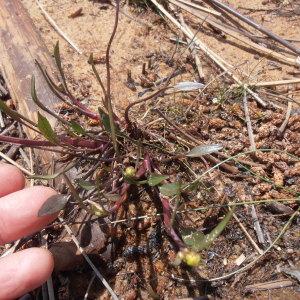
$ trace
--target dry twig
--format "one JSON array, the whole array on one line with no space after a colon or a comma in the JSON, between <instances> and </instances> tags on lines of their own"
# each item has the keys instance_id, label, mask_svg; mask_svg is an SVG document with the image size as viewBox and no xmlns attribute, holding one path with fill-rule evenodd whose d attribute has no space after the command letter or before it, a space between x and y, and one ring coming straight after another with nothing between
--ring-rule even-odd
<instances>
[{"instance_id":1,"label":"dry twig","mask_svg":"<svg viewBox=\"0 0 300 300\"><path fill-rule=\"evenodd\" d=\"M238 79L237 76L232 73L227 66L228 64L218 55L211 50L207 45L202 42L193 34L191 34L192 32L189 27L188 29L180 24L170 13L166 11L166 9L155 0L151 0L151 1L161 12L189 38L194 41L195 44L211 59L223 70L227 72L227 73L235 82L244 87L245 90L259 103L264 107L268 106L267 105L265 101L263 100L254 92L247 86Z\"/></svg>"},{"instance_id":2,"label":"dry twig","mask_svg":"<svg viewBox=\"0 0 300 300\"><path fill-rule=\"evenodd\" d=\"M244 112L245 114L245 118L247 126L248 135L250 143L250 150L256 151L256 147L253 132L250 116L248 104L247 98L247 94L245 90L244 92L243 101Z\"/></svg>"}]
</instances>

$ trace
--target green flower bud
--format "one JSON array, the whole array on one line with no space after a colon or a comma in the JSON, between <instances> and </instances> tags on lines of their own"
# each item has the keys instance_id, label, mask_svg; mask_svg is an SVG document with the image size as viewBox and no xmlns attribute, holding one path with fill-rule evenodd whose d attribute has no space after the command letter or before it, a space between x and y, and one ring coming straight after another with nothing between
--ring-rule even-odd
<instances>
[{"instance_id":1,"label":"green flower bud","mask_svg":"<svg viewBox=\"0 0 300 300\"><path fill-rule=\"evenodd\" d=\"M132 178L136 175L136 171L134 167L130 166L131 167L127 167L124 171L124 176L128 178Z\"/></svg>"},{"instance_id":2,"label":"green flower bud","mask_svg":"<svg viewBox=\"0 0 300 300\"><path fill-rule=\"evenodd\" d=\"M183 260L187 265L191 267L195 267L199 266L199 265L201 261L201 256L197 252L191 251L186 251L184 254Z\"/></svg>"}]
</instances>

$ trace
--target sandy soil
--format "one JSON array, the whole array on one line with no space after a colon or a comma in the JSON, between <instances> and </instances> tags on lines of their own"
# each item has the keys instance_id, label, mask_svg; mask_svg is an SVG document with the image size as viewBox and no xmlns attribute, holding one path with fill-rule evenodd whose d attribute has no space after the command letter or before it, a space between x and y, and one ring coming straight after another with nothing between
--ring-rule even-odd
<instances>
[{"instance_id":1,"label":"sandy soil","mask_svg":"<svg viewBox=\"0 0 300 300\"><path fill-rule=\"evenodd\" d=\"M148 87L152 82L164 77L172 71L172 58L186 67L185 75L176 77L175 81L190 80L198 80L189 52L169 40L175 37L183 38L182 33L151 10L127 5L122 6L119 27L113 45L111 56L112 80L112 90L114 105L118 114L122 115L125 107L131 102L138 99L138 93ZM42 15L34 0L22 0L50 51L59 40L67 77L76 95L87 104L96 109L101 103L102 93L87 61L91 52L102 61L96 66L105 80L105 52L114 22L114 8L100 1L78 0L74 1L56 0L43 0L43 6L62 30L64 31L83 53L78 53L56 33ZM250 271L247 276L238 276L229 282L223 281L196 287L170 280L171 269L166 270L166 261L174 257L174 253L165 240L165 251L160 259L153 263L142 257L136 262L121 260L122 268L112 280L116 292L122 295L122 299L155 299L155 293L151 293L150 286L155 286L156 292L164 299L173 299L211 294L218 299L240 299L246 296L250 299L268 299L268 292L244 295L244 286L262 281L269 281L276 277L275 268L286 263L295 262L297 238L291 234L282 243L295 250L287 254L279 251L272 253L261 262L261 266ZM228 100L228 105L211 104L211 95L217 98L220 93L217 85L212 87L194 112L191 121L181 126L190 133L205 142L223 142L231 156L249 147L243 112L234 101ZM208 28L199 27L199 21L184 12L185 18L201 40L233 66L241 66L240 70L250 75L242 77L245 82L269 81L296 78L290 72L300 71L294 67L270 60L255 53L229 37L224 39ZM287 39L296 40L295 45L300 46L300 14L286 14L295 2L286 3L281 11L273 0L264 5L262 0L233 0L230 4L279 35ZM284 119L286 103L282 102L278 111L258 107L254 101L250 101L249 105L254 123L254 130L258 147L266 145L290 150L293 153L299 155L299 119L297 115L290 120L287 134L279 141L272 139L272 130L280 125ZM251 247L241 231L231 227L219 244L214 247L205 259L209 262L201 267L201 273L210 277L230 271L235 260L242 253L251 256ZM82 299L92 274L84 268L72 273L64 274L55 281L59 287L60 299ZM184 120L184 113L191 100L186 94L167 99L173 107L166 106L166 112L178 122ZM242 181L237 180L233 183L217 173L212 173L209 184L220 185L220 190L231 184L238 190L243 190L242 197L247 196L247 192ZM204 53L198 52L204 71L204 83L208 83L221 72L211 64ZM292 195L273 191L271 184L267 186L254 180L249 184L257 189L257 195L278 198ZM277 232L285 221L261 211L261 221ZM133 243L137 236L145 243L145 233L141 230L138 234L132 230L121 228L125 246ZM271 291L272 299L299 299L295 289L288 288L277 292ZM275 176L276 170L273 164L285 159L271 157L272 161L266 156L260 158L260 163L268 165L268 175ZM91 291L90 299L109 299L107 292L102 290L98 283ZM239 215L246 224L250 233L255 236L247 209L241 209ZM147 79L142 75L143 63L148 64L151 59L155 59L155 67L148 71ZM136 91L131 90L126 83L128 70L137 84ZM297 85L283 87L286 91L293 92L294 100L300 100ZM197 222L198 226L205 226L198 220L205 215L191 214L186 222ZM68 17L81 7L83 14L75 19ZM137 118L145 114L147 107L142 107L136 113ZM152 124L150 128L155 130L163 124ZM178 275L180 278L188 274L183 269ZM299 166L292 162L289 167L296 170ZM151 282L153 273L157 274L156 282ZM229 263L224 265L224 252ZM209 254L217 257L210 262ZM295 184L300 180L297 172ZM281 262L276 265L272 262L277 260ZM63 285L64 279L68 280L68 284ZM142 269L143 279L139 276ZM278 167L281 176L283 171ZM290 53L284 54L292 58ZM222 78L217 84L222 84Z\"/></svg>"}]
</instances>

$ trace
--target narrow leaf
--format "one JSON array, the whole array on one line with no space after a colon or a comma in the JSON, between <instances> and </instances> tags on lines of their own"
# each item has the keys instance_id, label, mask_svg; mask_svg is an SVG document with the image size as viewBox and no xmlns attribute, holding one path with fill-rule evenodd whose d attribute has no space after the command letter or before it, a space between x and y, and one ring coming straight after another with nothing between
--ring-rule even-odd
<instances>
[{"instance_id":1,"label":"narrow leaf","mask_svg":"<svg viewBox=\"0 0 300 300\"><path fill-rule=\"evenodd\" d=\"M183 235L182 237L185 243L189 246L195 251L200 251L206 249L208 249L214 241L222 232L230 220L234 211L234 206L226 215L222 221L208 234L204 236L201 232L195 231L191 231L187 234Z\"/></svg>"},{"instance_id":2,"label":"narrow leaf","mask_svg":"<svg viewBox=\"0 0 300 300\"><path fill-rule=\"evenodd\" d=\"M57 144L59 140L56 134L52 128L49 122L46 117L42 116L38 111L38 128L44 136L46 139L55 144Z\"/></svg>"},{"instance_id":3,"label":"narrow leaf","mask_svg":"<svg viewBox=\"0 0 300 300\"><path fill-rule=\"evenodd\" d=\"M212 153L216 152L222 149L223 147L222 145L218 144L212 144L210 145L205 145L197 146L190 151L191 152L186 153L186 156L191 157L198 157Z\"/></svg>"},{"instance_id":4,"label":"narrow leaf","mask_svg":"<svg viewBox=\"0 0 300 300\"><path fill-rule=\"evenodd\" d=\"M61 59L60 55L59 42L57 42L54 48L54 56L57 67L61 76L63 85L66 92L69 92L66 81L64 73L62 66Z\"/></svg>"},{"instance_id":5,"label":"narrow leaf","mask_svg":"<svg viewBox=\"0 0 300 300\"><path fill-rule=\"evenodd\" d=\"M78 123L74 121L70 121L70 126L75 133L80 134L82 135L86 133L85 129L79 124Z\"/></svg>"},{"instance_id":6,"label":"narrow leaf","mask_svg":"<svg viewBox=\"0 0 300 300\"><path fill-rule=\"evenodd\" d=\"M94 182L87 181L83 180L76 180L76 183L81 187L86 190L91 190L95 188L96 187Z\"/></svg>"},{"instance_id":7,"label":"narrow leaf","mask_svg":"<svg viewBox=\"0 0 300 300\"><path fill-rule=\"evenodd\" d=\"M171 183L165 184L159 187L160 192L164 195L170 197L177 195L179 195L181 191L181 184L178 182L174 183Z\"/></svg>"},{"instance_id":8,"label":"narrow leaf","mask_svg":"<svg viewBox=\"0 0 300 300\"><path fill-rule=\"evenodd\" d=\"M115 202L119 200L120 199L120 195L118 194L114 194L104 193L103 195L105 199L109 200L110 201Z\"/></svg>"},{"instance_id":9,"label":"narrow leaf","mask_svg":"<svg viewBox=\"0 0 300 300\"><path fill-rule=\"evenodd\" d=\"M182 238L186 245L190 247L191 247L191 249L195 251L199 251L200 244L201 246L205 237L205 236L202 232L198 231L196 231L193 229L185 229L182 233Z\"/></svg>"},{"instance_id":10,"label":"narrow leaf","mask_svg":"<svg viewBox=\"0 0 300 300\"><path fill-rule=\"evenodd\" d=\"M154 186L158 185L163 181L168 178L168 176L155 174L151 174L148 179L147 182L149 186Z\"/></svg>"},{"instance_id":11,"label":"narrow leaf","mask_svg":"<svg viewBox=\"0 0 300 300\"><path fill-rule=\"evenodd\" d=\"M200 89L204 87L204 84L197 82L191 82L185 81L187 82L181 82L177 84L172 88L177 91L192 91Z\"/></svg>"},{"instance_id":12,"label":"narrow leaf","mask_svg":"<svg viewBox=\"0 0 300 300\"><path fill-rule=\"evenodd\" d=\"M57 194L59 195L54 195L48 198L44 204L42 206L38 212L38 216L41 217L49 215L51 215L58 212L64 208L68 201L68 196Z\"/></svg>"},{"instance_id":13,"label":"narrow leaf","mask_svg":"<svg viewBox=\"0 0 300 300\"><path fill-rule=\"evenodd\" d=\"M13 119L19 122L21 121L19 120L23 120L36 127L36 124L32 121L23 116L17 112L9 108L4 101L0 100L0 110Z\"/></svg>"},{"instance_id":14,"label":"narrow leaf","mask_svg":"<svg viewBox=\"0 0 300 300\"><path fill-rule=\"evenodd\" d=\"M99 114L100 114L100 118L102 122L103 126L106 132L111 133L111 129L110 122L108 114L104 112L101 108L98 108Z\"/></svg>"}]
</instances>

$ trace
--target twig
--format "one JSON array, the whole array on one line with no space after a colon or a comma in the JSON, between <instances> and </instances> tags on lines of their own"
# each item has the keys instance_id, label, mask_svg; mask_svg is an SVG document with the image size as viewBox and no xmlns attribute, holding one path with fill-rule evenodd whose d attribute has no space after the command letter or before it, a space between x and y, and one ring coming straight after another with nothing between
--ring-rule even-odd
<instances>
[{"instance_id":1,"label":"twig","mask_svg":"<svg viewBox=\"0 0 300 300\"><path fill-rule=\"evenodd\" d=\"M293 106L293 102L291 101L289 101L288 104L285 118L282 124L278 130L278 134L281 135L283 134L287 125L289 121L290 116L292 111Z\"/></svg>"},{"instance_id":2,"label":"twig","mask_svg":"<svg viewBox=\"0 0 300 300\"><path fill-rule=\"evenodd\" d=\"M300 83L300 78L296 78L287 80L271 81L264 82L252 83L247 84L250 86L261 87L278 86L282 85L295 84Z\"/></svg>"},{"instance_id":3,"label":"twig","mask_svg":"<svg viewBox=\"0 0 300 300\"><path fill-rule=\"evenodd\" d=\"M235 213L233 213L233 216L236 221L245 235L248 239L251 244L257 252L261 255L263 252L263 250L259 248L259 247L256 243L252 238L245 227L244 226L240 221L238 217L237 217Z\"/></svg>"},{"instance_id":4,"label":"twig","mask_svg":"<svg viewBox=\"0 0 300 300\"><path fill-rule=\"evenodd\" d=\"M248 105L247 97L247 93L248 92L244 91L243 101L243 105L244 109L246 123L247 127L248 135L250 143L250 150L256 151L256 147L253 132L250 116Z\"/></svg>"},{"instance_id":5,"label":"twig","mask_svg":"<svg viewBox=\"0 0 300 300\"><path fill-rule=\"evenodd\" d=\"M89 292L96 277L96 275L94 272L93 275L90 281L85 294L84 296L84 300L87 300L89 296Z\"/></svg>"},{"instance_id":6,"label":"twig","mask_svg":"<svg viewBox=\"0 0 300 300\"><path fill-rule=\"evenodd\" d=\"M190 33L192 32L190 29L188 30L179 23L171 14L166 11L166 9L155 0L150 0L162 13L186 35L195 42L196 45L215 62L222 70L226 71L228 75L230 75L235 82L244 87L251 96L259 103L264 107L268 106L267 105L266 102L262 100L259 96L248 87L244 84L230 71L226 65L229 65L222 58L211 50L206 45L193 35Z\"/></svg>"},{"instance_id":7,"label":"twig","mask_svg":"<svg viewBox=\"0 0 300 300\"><path fill-rule=\"evenodd\" d=\"M27 170L23 167L17 163L13 160L8 157L8 156L4 154L0 151L0 157L1 157L5 160L18 168L27 175L32 176L33 176L35 175L31 172Z\"/></svg>"},{"instance_id":8,"label":"twig","mask_svg":"<svg viewBox=\"0 0 300 300\"><path fill-rule=\"evenodd\" d=\"M263 245L266 243L259 220L258 219L257 213L254 205L251 205L251 215L253 219L255 232L256 232L259 243Z\"/></svg>"},{"instance_id":9,"label":"twig","mask_svg":"<svg viewBox=\"0 0 300 300\"><path fill-rule=\"evenodd\" d=\"M221 13L215 10L209 9L205 7L195 4L195 3L183 0L178 0L178 1L183 3L198 10L217 16L221 16Z\"/></svg>"},{"instance_id":10,"label":"twig","mask_svg":"<svg viewBox=\"0 0 300 300\"><path fill-rule=\"evenodd\" d=\"M4 123L2 111L0 109L0 126L1 128L5 128L5 123Z\"/></svg>"},{"instance_id":11,"label":"twig","mask_svg":"<svg viewBox=\"0 0 300 300\"><path fill-rule=\"evenodd\" d=\"M199 57L196 52L196 48L193 42L190 38L187 37L187 42L190 46L189 47L191 54L193 57L194 58L198 73L200 80L204 80L204 77L203 68L200 60ZM182 26L185 26L186 28L186 24L182 15L181 13L180 15L180 19Z\"/></svg>"},{"instance_id":12,"label":"twig","mask_svg":"<svg viewBox=\"0 0 300 300\"><path fill-rule=\"evenodd\" d=\"M70 227L66 224L64 224L64 227L68 233L81 254L82 254L85 259L92 269L96 275L100 280L102 283L106 288L110 294L112 298L112 299L116 300L120 299L118 297L112 289L109 284L106 280L93 263L85 252L83 248L80 246L79 242L73 233ZM61 217L59 217L59 220L63 223L64 223L64 219Z\"/></svg>"},{"instance_id":13,"label":"twig","mask_svg":"<svg viewBox=\"0 0 300 300\"><path fill-rule=\"evenodd\" d=\"M60 35L70 44L72 48L78 52L80 54L82 54L82 52L74 42L62 31L52 18L47 12L39 1L40 0L36 0L36 2L40 9L42 13L46 19L59 34Z\"/></svg>"},{"instance_id":14,"label":"twig","mask_svg":"<svg viewBox=\"0 0 300 300\"><path fill-rule=\"evenodd\" d=\"M238 18L249 25L256 29L265 34L274 40L283 45L297 54L300 55L300 49L297 47L293 45L284 39L265 28L261 25L256 23L252 20L251 19L244 16L228 6L222 3L217 0L207 0L222 9Z\"/></svg>"},{"instance_id":15,"label":"twig","mask_svg":"<svg viewBox=\"0 0 300 300\"><path fill-rule=\"evenodd\" d=\"M254 48L258 52L262 53L267 56L281 61L285 63L290 65L299 66L299 60L295 58L286 57L286 56L260 45L245 38L240 35L246 36L251 39L254 39L252 35L230 26L221 24L207 17L207 15L201 13L192 8L178 2L180 0L168 0L172 3L185 10L195 16L201 19L205 22L218 29L222 31L228 35L236 39L245 44L253 50Z\"/></svg>"}]
</instances>

